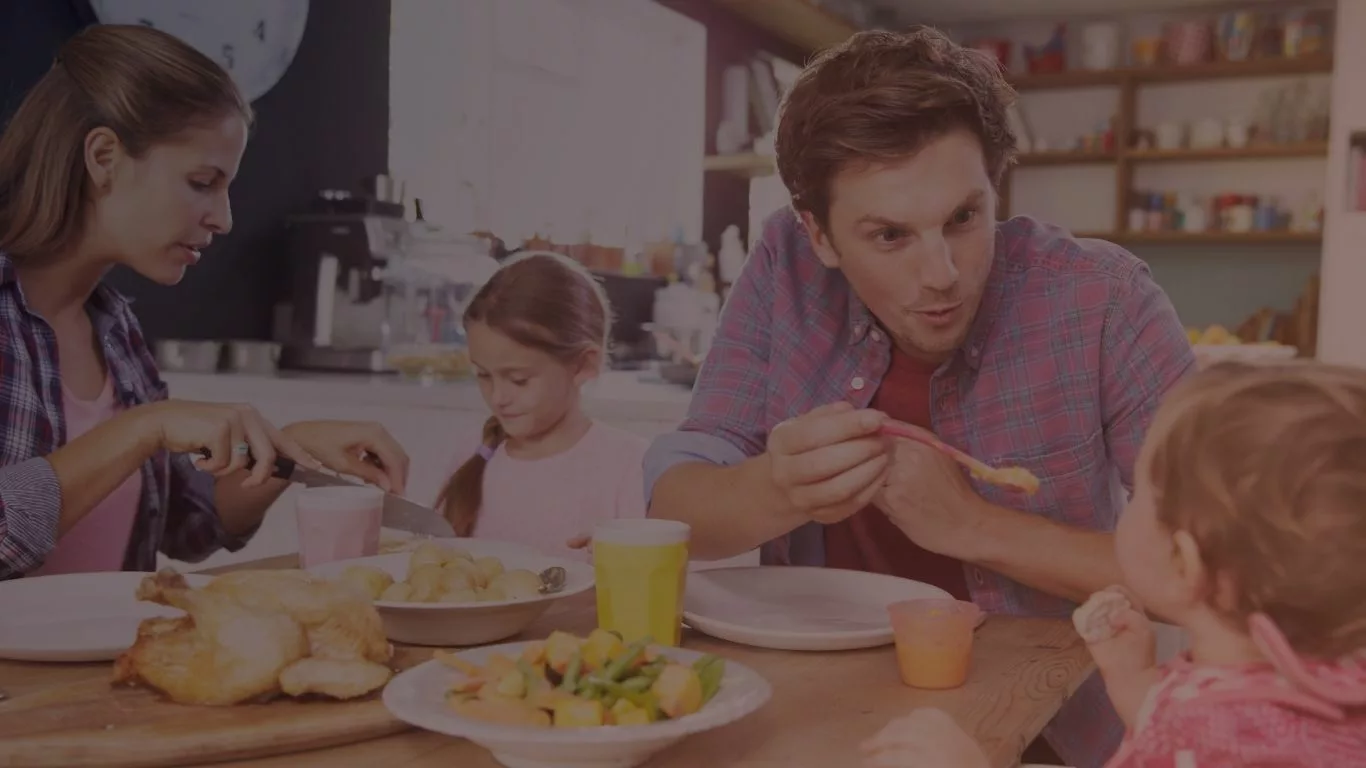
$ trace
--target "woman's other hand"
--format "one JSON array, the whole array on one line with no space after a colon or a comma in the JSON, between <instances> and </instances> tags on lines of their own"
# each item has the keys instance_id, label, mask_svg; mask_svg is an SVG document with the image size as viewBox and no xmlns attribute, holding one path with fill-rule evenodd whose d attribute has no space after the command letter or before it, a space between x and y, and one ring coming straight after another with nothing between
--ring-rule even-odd
<instances>
[{"instance_id":1,"label":"woman's other hand","mask_svg":"<svg viewBox=\"0 0 1366 768\"><path fill-rule=\"evenodd\" d=\"M151 437L158 446L173 452L202 453L207 449L208 457L194 460L196 467L216 477L226 476L246 468L248 461L254 459L255 463L243 485L248 487L260 485L270 479L277 456L285 456L305 466L321 468L320 462L294 438L278 429L249 405L217 403L170 399L139 407Z\"/></svg>"},{"instance_id":2,"label":"woman's other hand","mask_svg":"<svg viewBox=\"0 0 1366 768\"><path fill-rule=\"evenodd\" d=\"M332 470L357 477L397 495L404 495L410 461L407 454L389 432L377 423L333 420L318 420L292 423L283 428L283 433Z\"/></svg>"}]
</instances>

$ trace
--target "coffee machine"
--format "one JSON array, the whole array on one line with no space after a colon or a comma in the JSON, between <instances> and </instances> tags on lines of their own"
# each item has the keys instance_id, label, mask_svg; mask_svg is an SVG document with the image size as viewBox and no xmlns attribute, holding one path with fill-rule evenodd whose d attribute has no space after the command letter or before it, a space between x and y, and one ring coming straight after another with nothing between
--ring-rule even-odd
<instances>
[{"instance_id":1,"label":"coffee machine","mask_svg":"<svg viewBox=\"0 0 1366 768\"><path fill-rule=\"evenodd\" d=\"M407 245L410 223L403 218L371 212L311 211L286 218L288 278L286 295L277 308L276 340L281 343L281 368L333 371L390 372L385 356L387 308L384 273L391 263L402 258Z\"/></svg>"}]
</instances>

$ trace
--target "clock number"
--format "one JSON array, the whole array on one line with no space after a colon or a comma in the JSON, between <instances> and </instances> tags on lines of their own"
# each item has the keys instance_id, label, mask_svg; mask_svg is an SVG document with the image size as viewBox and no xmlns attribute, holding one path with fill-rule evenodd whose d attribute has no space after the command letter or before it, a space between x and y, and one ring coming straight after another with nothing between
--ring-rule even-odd
<instances>
[{"instance_id":1,"label":"clock number","mask_svg":"<svg viewBox=\"0 0 1366 768\"><path fill-rule=\"evenodd\" d=\"M258 41L264 42L266 34L266 24L265 20L260 20L254 28L253 32Z\"/></svg>"},{"instance_id":2,"label":"clock number","mask_svg":"<svg viewBox=\"0 0 1366 768\"><path fill-rule=\"evenodd\" d=\"M230 44L225 44L222 48L222 55L226 62L226 68L231 69L235 66L234 47Z\"/></svg>"}]
</instances>

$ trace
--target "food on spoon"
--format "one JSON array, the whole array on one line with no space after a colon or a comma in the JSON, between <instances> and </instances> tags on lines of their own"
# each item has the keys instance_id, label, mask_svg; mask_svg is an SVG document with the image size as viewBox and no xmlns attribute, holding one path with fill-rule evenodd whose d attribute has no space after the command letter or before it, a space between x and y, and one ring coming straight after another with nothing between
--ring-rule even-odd
<instances>
[{"instance_id":1,"label":"food on spoon","mask_svg":"<svg viewBox=\"0 0 1366 768\"><path fill-rule=\"evenodd\" d=\"M938 450L967 468L974 477L991 484L1020 490L1031 495L1039 490L1040 482L1030 471L1022 467L992 467L960 450L945 443L931 432L910 424L888 419L882 424L881 433L914 441Z\"/></svg>"},{"instance_id":2,"label":"food on spoon","mask_svg":"<svg viewBox=\"0 0 1366 768\"><path fill-rule=\"evenodd\" d=\"M543 728L573 728L642 725L666 719L683 718L698 711L718 693L724 676L724 660L708 654L690 665L670 659L653 651L646 640L626 645L617 634L597 628L584 639L562 631L553 632L545 641L530 644L518 658L493 652L481 667L449 652L437 650L433 657L464 675L447 693L448 704L456 714L485 722Z\"/></svg>"},{"instance_id":3,"label":"food on spoon","mask_svg":"<svg viewBox=\"0 0 1366 768\"><path fill-rule=\"evenodd\" d=\"M541 583L540 575L526 569L507 570L504 563L497 557L474 557L463 549L442 546L430 541L424 541L413 550L409 558L406 578L396 581L388 572L374 566L352 565L343 572L341 579L373 600L397 602L469 604L481 602L528 599L539 596Z\"/></svg>"},{"instance_id":4,"label":"food on spoon","mask_svg":"<svg viewBox=\"0 0 1366 768\"><path fill-rule=\"evenodd\" d=\"M182 609L184 617L146 619L140 624L135 642L114 661L114 683L149 686L181 704L228 705L277 697L313 694L339 699L362 697L382 687L393 676L388 664L393 652L374 606L351 587L296 570L239 571L218 576L202 588L190 588L183 575L169 567L140 581L136 598Z\"/></svg>"},{"instance_id":5,"label":"food on spoon","mask_svg":"<svg viewBox=\"0 0 1366 768\"><path fill-rule=\"evenodd\" d=\"M1037 492L1040 486L1040 481L1033 473L1022 467L987 467L986 469L976 468L969 469L972 474L979 479L994 485L1019 489L1027 494L1031 495Z\"/></svg>"}]
</instances>

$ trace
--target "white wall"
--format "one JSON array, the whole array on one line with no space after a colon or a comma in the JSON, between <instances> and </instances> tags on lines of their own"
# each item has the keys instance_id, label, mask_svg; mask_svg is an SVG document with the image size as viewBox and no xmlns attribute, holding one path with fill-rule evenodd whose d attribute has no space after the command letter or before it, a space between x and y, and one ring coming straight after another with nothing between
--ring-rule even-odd
<instances>
[{"instance_id":1,"label":"white wall","mask_svg":"<svg viewBox=\"0 0 1366 768\"><path fill-rule=\"evenodd\" d=\"M1366 340L1362 337L1366 324L1366 302L1362 298L1366 283L1366 213L1350 211L1347 204L1348 139L1353 132L1366 131L1366 90L1360 85L1360 77L1366 70L1366 4L1365 0L1344 0L1339 5L1337 26L1336 63L1332 87L1334 110L1331 130L1321 294L1319 358L1326 361L1366 367Z\"/></svg>"},{"instance_id":2,"label":"white wall","mask_svg":"<svg viewBox=\"0 0 1366 768\"><path fill-rule=\"evenodd\" d=\"M458 230L489 229L513 245L537 233L573 243L586 232L599 244L626 245L671 237L676 227L690 240L700 240L704 142L705 28L653 2L617 0L395 0L391 38L391 101L390 165L394 174L408 181L410 195L422 198L428 218Z\"/></svg>"}]
</instances>

